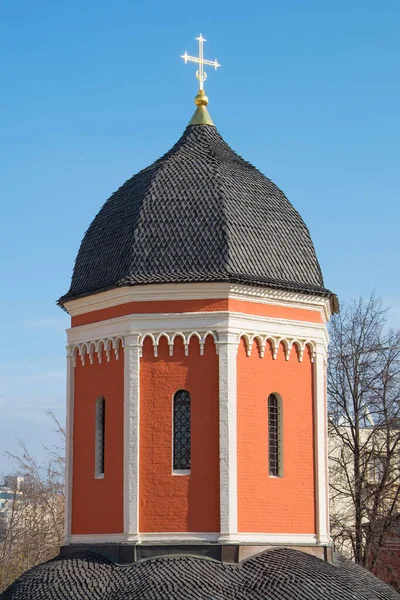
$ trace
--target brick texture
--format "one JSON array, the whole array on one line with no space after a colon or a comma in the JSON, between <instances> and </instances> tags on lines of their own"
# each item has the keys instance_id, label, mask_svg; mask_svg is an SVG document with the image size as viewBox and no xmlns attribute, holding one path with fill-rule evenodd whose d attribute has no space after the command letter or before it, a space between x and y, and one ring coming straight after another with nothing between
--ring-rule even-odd
<instances>
[{"instance_id":1,"label":"brick texture","mask_svg":"<svg viewBox=\"0 0 400 600\"><path fill-rule=\"evenodd\" d=\"M219 532L219 469L218 394L218 358L212 338L208 337L205 345L204 356L200 356L199 342L192 337L188 356L184 356L184 347L180 338L175 339L174 356L170 356L165 338L160 341L158 357L154 357L152 344L149 339L145 340L141 363L140 440L140 532ZM172 401L174 393L180 389L187 389L191 395L191 431L191 475L172 475Z\"/></svg>"},{"instance_id":2,"label":"brick texture","mask_svg":"<svg viewBox=\"0 0 400 600\"><path fill-rule=\"evenodd\" d=\"M251 356L247 357L243 341L239 347L237 376L238 384L238 527L240 532L279 533L304 533L311 534L315 532L315 509L312 366L308 352L304 352L303 362L299 363L296 349L292 348L290 360L286 362L282 343L275 361L272 357L271 348L267 345L264 358L260 358L257 346L254 341ZM268 423L267 400L270 393L279 393L282 398L283 412L283 478L271 478L268 473Z\"/></svg>"},{"instance_id":3,"label":"brick texture","mask_svg":"<svg viewBox=\"0 0 400 600\"><path fill-rule=\"evenodd\" d=\"M123 529L123 449L124 355L121 347L118 361L112 350L109 363L103 351L101 364L95 359L91 365L87 355L84 367L78 355L75 370L74 421L73 444L72 534L107 533L121 533ZM99 396L105 397L105 472L104 479L95 479L95 403Z\"/></svg>"}]
</instances>

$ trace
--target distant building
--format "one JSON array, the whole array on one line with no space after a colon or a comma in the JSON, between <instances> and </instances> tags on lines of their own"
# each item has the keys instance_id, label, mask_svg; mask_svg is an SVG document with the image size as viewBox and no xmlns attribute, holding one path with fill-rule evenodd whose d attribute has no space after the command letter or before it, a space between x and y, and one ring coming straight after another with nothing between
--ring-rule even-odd
<instances>
[{"instance_id":1,"label":"distant building","mask_svg":"<svg viewBox=\"0 0 400 600\"><path fill-rule=\"evenodd\" d=\"M362 452L360 456L361 474L361 480L363 488L363 522L367 527L370 511L373 506L375 497L374 490L378 490L380 500L377 515L376 523L371 524L379 530L379 525L378 521L386 518L388 514L393 515L400 507L398 496L398 489L400 474L400 446L388 463L385 451L385 446L389 441L393 444L400 434L397 425L388 430L375 427L371 423L359 429ZM354 555L354 535L355 507L353 495L355 487L354 476L354 456L351 448L344 441L347 437L351 438L350 428L342 424L337 432L330 427L328 440L329 456L330 504L331 532L334 538L341 534L335 549L351 559ZM386 467L389 471L390 475L385 474Z\"/></svg>"},{"instance_id":2,"label":"distant building","mask_svg":"<svg viewBox=\"0 0 400 600\"><path fill-rule=\"evenodd\" d=\"M4 477L4 484L0 486L0 541L4 538L11 515L13 509L14 501L22 495L21 487L24 481L24 477L9 476Z\"/></svg>"},{"instance_id":3,"label":"distant building","mask_svg":"<svg viewBox=\"0 0 400 600\"><path fill-rule=\"evenodd\" d=\"M386 530L380 543L380 548L373 571L379 578L393 586L400 592L400 513L391 516L384 525Z\"/></svg>"}]
</instances>

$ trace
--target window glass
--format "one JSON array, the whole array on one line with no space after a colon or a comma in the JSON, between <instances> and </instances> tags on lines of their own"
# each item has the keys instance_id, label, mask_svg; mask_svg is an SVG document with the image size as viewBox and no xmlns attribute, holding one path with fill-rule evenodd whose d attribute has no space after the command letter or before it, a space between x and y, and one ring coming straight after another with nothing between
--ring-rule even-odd
<instances>
[{"instance_id":1,"label":"window glass","mask_svg":"<svg viewBox=\"0 0 400 600\"><path fill-rule=\"evenodd\" d=\"M191 401L189 392L185 390L180 390L175 393L173 401L173 471L186 471L190 470L191 464Z\"/></svg>"},{"instance_id":2,"label":"window glass","mask_svg":"<svg viewBox=\"0 0 400 600\"><path fill-rule=\"evenodd\" d=\"M105 458L105 400L103 397L99 397L96 402L95 445L95 476L100 477L104 476Z\"/></svg>"},{"instance_id":3,"label":"window glass","mask_svg":"<svg viewBox=\"0 0 400 600\"><path fill-rule=\"evenodd\" d=\"M280 411L279 400L275 394L270 394L268 398L268 427L269 473L272 476L278 477L280 474Z\"/></svg>"}]
</instances>

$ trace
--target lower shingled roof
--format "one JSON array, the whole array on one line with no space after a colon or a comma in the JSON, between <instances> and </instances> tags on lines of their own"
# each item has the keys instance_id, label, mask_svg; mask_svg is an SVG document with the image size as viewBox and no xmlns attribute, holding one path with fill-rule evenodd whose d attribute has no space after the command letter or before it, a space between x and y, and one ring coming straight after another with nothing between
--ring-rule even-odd
<instances>
[{"instance_id":1,"label":"lower shingled roof","mask_svg":"<svg viewBox=\"0 0 400 600\"><path fill-rule=\"evenodd\" d=\"M364 569L340 557L333 565L313 556L294 550L281 548L268 551L248 559L238 565L224 564L213 560L182 555L149 559L129 566L118 566L93 553L78 554L53 560L33 568L14 583L0 596L1 600L203 600L346 600L398 600L397 592Z\"/></svg>"}]
</instances>

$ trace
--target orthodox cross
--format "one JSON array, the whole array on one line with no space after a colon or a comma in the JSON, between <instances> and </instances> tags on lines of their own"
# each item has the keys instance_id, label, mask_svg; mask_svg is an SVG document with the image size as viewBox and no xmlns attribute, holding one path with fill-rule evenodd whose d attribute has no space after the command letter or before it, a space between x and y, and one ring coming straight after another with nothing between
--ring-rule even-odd
<instances>
[{"instance_id":1,"label":"orthodox cross","mask_svg":"<svg viewBox=\"0 0 400 600\"><path fill-rule=\"evenodd\" d=\"M206 60L203 56L203 42L207 41L203 37L201 33L196 39L199 43L199 56L195 57L188 55L186 51L185 51L184 55L180 55L182 57L187 65L187 62L193 62L198 64L199 68L196 72L196 76L199 81L200 86L200 90L203 90L203 82L207 79L207 75L204 69L204 65L208 65L212 66L216 69L221 66L216 59L213 61Z\"/></svg>"}]
</instances>

